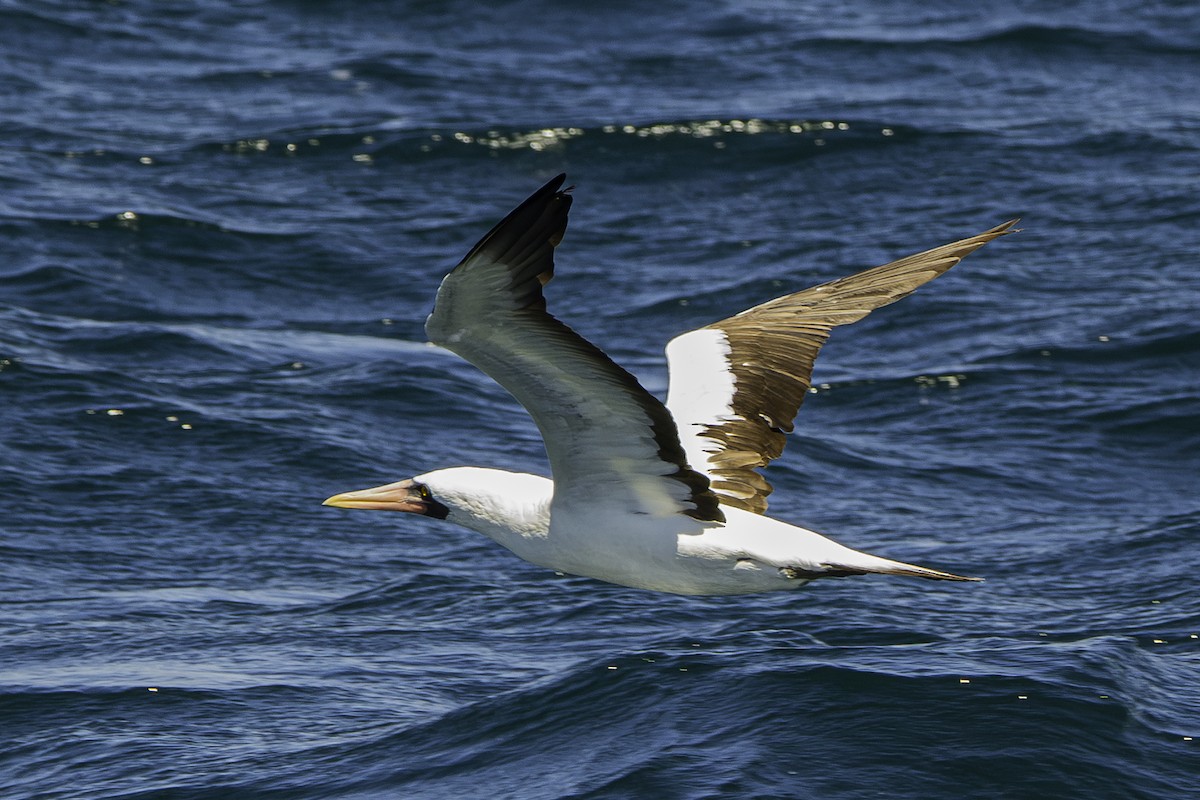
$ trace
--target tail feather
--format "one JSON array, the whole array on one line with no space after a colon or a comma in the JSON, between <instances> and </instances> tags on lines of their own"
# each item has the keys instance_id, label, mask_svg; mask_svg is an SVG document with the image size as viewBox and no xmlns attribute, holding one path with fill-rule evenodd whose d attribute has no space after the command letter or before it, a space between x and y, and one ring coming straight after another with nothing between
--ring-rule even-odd
<instances>
[{"instance_id":1,"label":"tail feather","mask_svg":"<svg viewBox=\"0 0 1200 800\"><path fill-rule=\"evenodd\" d=\"M932 580L979 582L985 579L977 577L964 576L944 571L877 557L871 559L876 563L840 564L832 563L826 563L822 565L832 571L841 574L882 574L924 578Z\"/></svg>"},{"instance_id":2,"label":"tail feather","mask_svg":"<svg viewBox=\"0 0 1200 800\"><path fill-rule=\"evenodd\" d=\"M923 578L933 580L969 582L982 582L984 578L966 576L879 557L856 551L850 551L855 557L841 561L826 561L821 563L819 569L792 567L785 567L782 571L787 577L808 580L820 578L870 574L881 574Z\"/></svg>"}]
</instances>

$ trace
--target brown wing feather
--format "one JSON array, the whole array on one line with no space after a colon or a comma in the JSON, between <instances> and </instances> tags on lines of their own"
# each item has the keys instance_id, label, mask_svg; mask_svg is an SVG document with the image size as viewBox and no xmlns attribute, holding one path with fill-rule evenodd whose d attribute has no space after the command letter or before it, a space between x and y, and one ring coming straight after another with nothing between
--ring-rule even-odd
<instances>
[{"instance_id":1,"label":"brown wing feather","mask_svg":"<svg viewBox=\"0 0 1200 800\"><path fill-rule=\"evenodd\" d=\"M967 255L996 238L1010 232L1018 220L1011 220L986 232L768 302L706 327L721 331L728 340L730 368L735 377L735 391L731 401L732 412L725 420L703 427L698 434L718 446L705 445L710 452L707 468L713 490L720 496L722 504L764 514L772 487L756 470L781 455L786 435L810 387L813 363L833 328L857 321L875 309L899 300L930 280L946 272ZM676 420L683 429L685 420Z\"/></svg>"}]
</instances>

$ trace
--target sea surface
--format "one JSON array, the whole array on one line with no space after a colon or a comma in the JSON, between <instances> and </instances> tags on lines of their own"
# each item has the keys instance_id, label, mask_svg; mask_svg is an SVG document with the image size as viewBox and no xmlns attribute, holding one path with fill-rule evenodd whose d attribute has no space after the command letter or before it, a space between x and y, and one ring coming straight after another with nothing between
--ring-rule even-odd
<instances>
[{"instance_id":1,"label":"sea surface","mask_svg":"<svg viewBox=\"0 0 1200 800\"><path fill-rule=\"evenodd\" d=\"M1193 798L1200 783L1200 9L1194 2L613 2L0 1L0 785L4 800L539 798ZM564 170L577 188L549 307L662 395L667 383L661 348L670 337L776 296L1021 218L1021 232L994 242L912 297L832 336L784 457L771 468L772 513L879 554L987 578L977 585L870 577L817 582L795 593L692 599L617 587L528 565L477 534L422 518L321 507L324 497L462 463L546 472L540 436L516 402L469 364L424 343L423 324L441 277L495 221L550 177Z\"/></svg>"}]
</instances>

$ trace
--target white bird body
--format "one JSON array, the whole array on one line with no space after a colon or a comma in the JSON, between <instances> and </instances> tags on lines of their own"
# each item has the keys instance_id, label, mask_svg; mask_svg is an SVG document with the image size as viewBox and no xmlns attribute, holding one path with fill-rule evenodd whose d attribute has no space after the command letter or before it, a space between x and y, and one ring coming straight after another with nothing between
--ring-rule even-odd
<instances>
[{"instance_id":1,"label":"white bird body","mask_svg":"<svg viewBox=\"0 0 1200 800\"><path fill-rule=\"evenodd\" d=\"M658 519L648 516L576 519L573 515L552 514L554 481L538 475L477 467L458 467L440 470L367 492L377 500L383 492L407 491L414 484L424 485L450 511L444 519L484 534L526 561L564 573L581 575L621 585L688 595L726 595L789 589L836 570L880 572L952 579L957 576L885 559L848 548L813 531L769 517L733 508L724 509L726 523L715 526L677 515Z\"/></svg>"},{"instance_id":2,"label":"white bird body","mask_svg":"<svg viewBox=\"0 0 1200 800\"><path fill-rule=\"evenodd\" d=\"M727 595L796 588L815 578L877 573L947 580L977 580L855 551L812 531L764 515L771 487L756 470L781 454L785 435L809 387L813 360L833 327L850 322L911 292L987 242L1009 231L1015 220L979 235L774 300L676 338L667 346L671 390L664 406L600 351L547 313L542 288L553 275L553 249L562 238L571 201L558 175L493 228L444 279L426 329L430 339L469 360L507 389L530 413L542 433L554 478L476 467L441 469L399 482L330 497L326 505L419 513L456 523L486 535L525 560L558 571L637 588L692 595Z\"/></svg>"}]
</instances>

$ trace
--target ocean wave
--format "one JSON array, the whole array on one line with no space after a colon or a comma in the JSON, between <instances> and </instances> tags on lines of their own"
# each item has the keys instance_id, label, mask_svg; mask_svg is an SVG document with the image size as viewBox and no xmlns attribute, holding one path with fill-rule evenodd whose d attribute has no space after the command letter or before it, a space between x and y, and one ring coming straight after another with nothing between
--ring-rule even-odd
<instances>
[{"instance_id":1,"label":"ocean wave","mask_svg":"<svg viewBox=\"0 0 1200 800\"><path fill-rule=\"evenodd\" d=\"M505 127L450 127L436 128L370 124L350 130L296 130L279 131L233 142L207 143L196 146L202 151L250 156L302 157L344 154L364 164L385 158L485 155L511 151L548 152L582 148L582 153L607 152L614 148L650 147L660 151L663 147L722 149L739 145L764 147L770 144L805 148L871 146L910 139L921 134L919 127L863 120L766 119L749 117L670 120L654 122L626 122L585 126Z\"/></svg>"},{"instance_id":2,"label":"ocean wave","mask_svg":"<svg viewBox=\"0 0 1200 800\"><path fill-rule=\"evenodd\" d=\"M1195 61L1198 55L1193 47L1175 39L1171 31L1130 30L1126 26L1112 27L1033 24L1009 26L989 34L968 36L959 40L960 44L981 45L1015 45L1045 53L1047 48L1061 52L1065 49L1074 49L1091 58L1098 52L1127 56L1142 53L1146 54L1179 56Z\"/></svg>"},{"instance_id":3,"label":"ocean wave","mask_svg":"<svg viewBox=\"0 0 1200 800\"><path fill-rule=\"evenodd\" d=\"M715 786L747 797L777 796L781 785L797 796L818 796L852 787L856 793L909 792L922 780L1035 791L1049 779L1093 791L1152 786L1164 789L1180 778L1169 770L1145 771L1111 763L1111 752L1127 749L1131 737L1145 747L1154 734L1129 711L1134 699L1123 700L1065 680L1048 682L1032 677L947 673L911 676L806 662L802 652L745 658L643 651L583 662L566 672L466 705L416 725L400 725L345 744L324 744L285 758L279 769L297 793L379 796L393 791L417 798L487 786L491 797L609 796L669 787L673 797L710 796ZM813 760L853 765L868 758L873 768L846 775L807 768ZM1041 766L1035 772L1008 772L1007 767L1033 759ZM940 734L952 727L960 732L952 742ZM1077 737L1081 725L1090 733Z\"/></svg>"},{"instance_id":4,"label":"ocean wave","mask_svg":"<svg viewBox=\"0 0 1200 800\"><path fill-rule=\"evenodd\" d=\"M1047 23L1016 24L999 22L993 30L980 30L981 26L974 23L962 26L944 25L933 27L893 28L885 32L879 29L864 29L856 35L833 33L789 43L790 45L864 47L876 52L881 48L970 48L976 52L990 48L1017 48L1034 52L1041 58L1051 54L1062 55L1073 51L1078 55L1091 58L1099 51L1127 57L1138 54L1181 56L1189 60L1196 59L1195 49L1185 42L1177 40L1170 31L1130 30L1126 27L1111 27Z\"/></svg>"}]
</instances>

